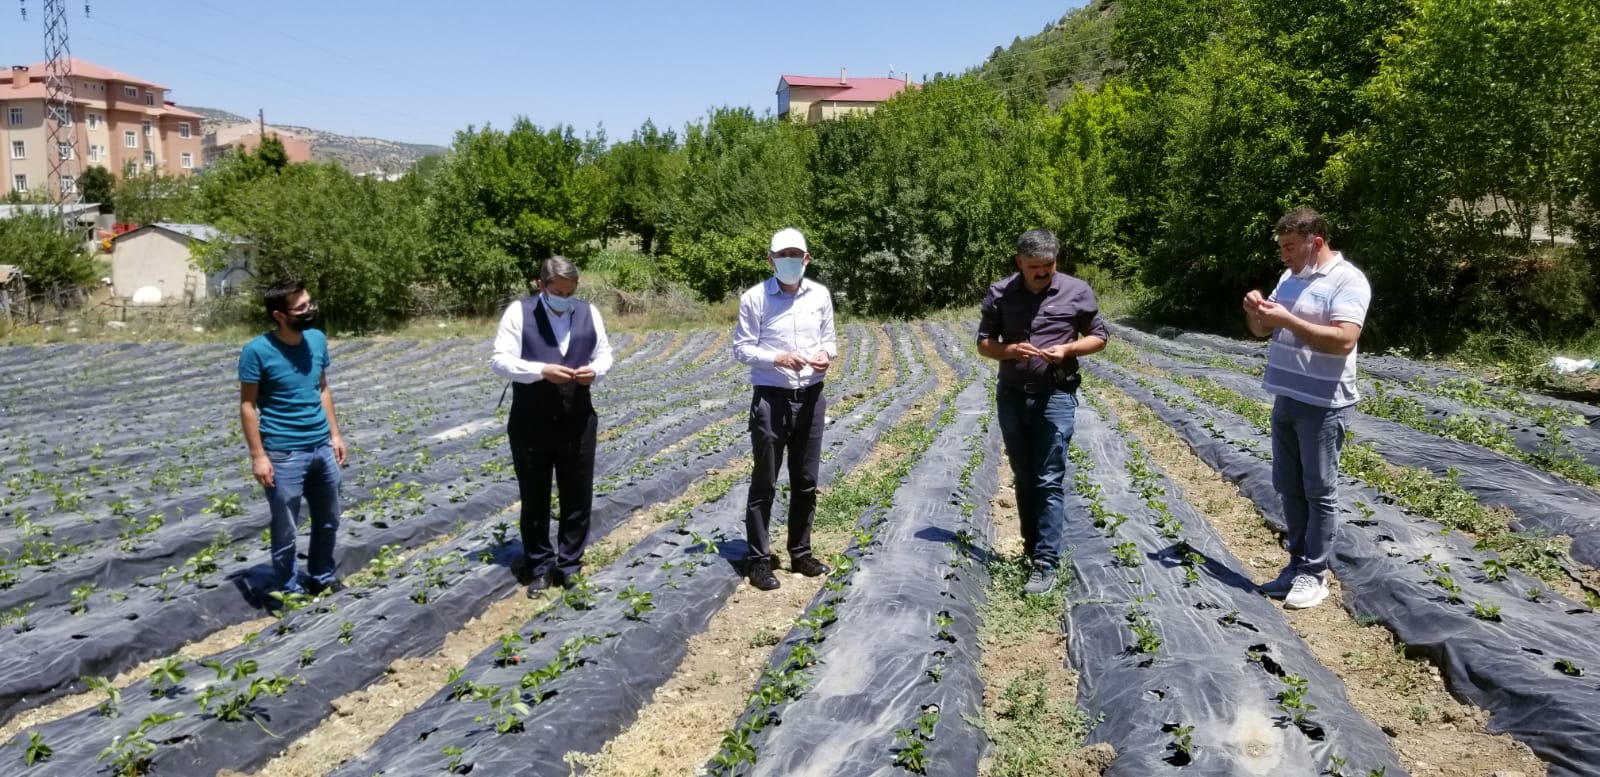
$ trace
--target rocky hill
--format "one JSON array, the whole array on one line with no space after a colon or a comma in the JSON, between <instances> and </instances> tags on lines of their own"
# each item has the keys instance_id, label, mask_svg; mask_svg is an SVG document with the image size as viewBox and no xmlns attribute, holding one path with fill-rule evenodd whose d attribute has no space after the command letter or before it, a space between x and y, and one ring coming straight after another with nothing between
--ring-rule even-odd
<instances>
[{"instance_id":1,"label":"rocky hill","mask_svg":"<svg viewBox=\"0 0 1600 777\"><path fill-rule=\"evenodd\" d=\"M369 137L354 137L298 126L272 122L271 126L292 132L310 141L314 160L335 162L354 172L367 172L377 169L387 172L402 172L424 156L443 154L448 150L442 146L405 143ZM222 110L193 106L181 106L203 116L202 131L207 133L239 124L255 123L253 119Z\"/></svg>"}]
</instances>

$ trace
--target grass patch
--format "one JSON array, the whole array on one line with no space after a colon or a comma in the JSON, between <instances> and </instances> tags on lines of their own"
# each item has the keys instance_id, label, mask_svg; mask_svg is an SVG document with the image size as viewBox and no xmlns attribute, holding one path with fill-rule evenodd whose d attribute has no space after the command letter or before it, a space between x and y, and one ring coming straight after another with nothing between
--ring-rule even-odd
<instances>
[{"instance_id":1,"label":"grass patch","mask_svg":"<svg viewBox=\"0 0 1600 777\"><path fill-rule=\"evenodd\" d=\"M1037 777L1066 774L1094 724L1083 711L1050 684L1043 670L1029 669L1009 683L1002 693L994 716L985 728L994 746L994 755L990 770L991 777Z\"/></svg>"}]
</instances>

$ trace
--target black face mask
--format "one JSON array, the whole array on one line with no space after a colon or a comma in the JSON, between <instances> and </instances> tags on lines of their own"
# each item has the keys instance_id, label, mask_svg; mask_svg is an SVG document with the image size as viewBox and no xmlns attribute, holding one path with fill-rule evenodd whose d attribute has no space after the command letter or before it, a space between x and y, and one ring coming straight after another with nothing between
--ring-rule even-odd
<instances>
[{"instance_id":1,"label":"black face mask","mask_svg":"<svg viewBox=\"0 0 1600 777\"><path fill-rule=\"evenodd\" d=\"M302 314L289 316L288 323L289 327L295 331L303 331L311 327L315 322L315 309Z\"/></svg>"}]
</instances>

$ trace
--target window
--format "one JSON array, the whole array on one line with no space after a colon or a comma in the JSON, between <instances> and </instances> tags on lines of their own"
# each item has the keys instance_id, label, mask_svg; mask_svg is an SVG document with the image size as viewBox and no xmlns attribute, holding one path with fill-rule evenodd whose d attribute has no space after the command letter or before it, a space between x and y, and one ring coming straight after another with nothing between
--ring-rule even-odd
<instances>
[{"instance_id":1,"label":"window","mask_svg":"<svg viewBox=\"0 0 1600 777\"><path fill-rule=\"evenodd\" d=\"M9 121L12 126L20 125L24 123L24 110L19 107L11 107L9 110Z\"/></svg>"},{"instance_id":2,"label":"window","mask_svg":"<svg viewBox=\"0 0 1600 777\"><path fill-rule=\"evenodd\" d=\"M28 190L28 185L27 176L24 174L14 175L13 184L14 191L21 193L26 193Z\"/></svg>"},{"instance_id":3,"label":"window","mask_svg":"<svg viewBox=\"0 0 1600 777\"><path fill-rule=\"evenodd\" d=\"M70 108L51 108L50 113L61 126L73 126L73 116Z\"/></svg>"},{"instance_id":4,"label":"window","mask_svg":"<svg viewBox=\"0 0 1600 777\"><path fill-rule=\"evenodd\" d=\"M125 98L138 98L138 90L136 87L124 85L123 92Z\"/></svg>"},{"instance_id":5,"label":"window","mask_svg":"<svg viewBox=\"0 0 1600 777\"><path fill-rule=\"evenodd\" d=\"M138 141L136 133L131 130L124 131L124 146L130 148L136 148L138 145Z\"/></svg>"},{"instance_id":6,"label":"window","mask_svg":"<svg viewBox=\"0 0 1600 777\"><path fill-rule=\"evenodd\" d=\"M157 105L154 93L147 89L144 94L145 104L149 106L153 106Z\"/></svg>"},{"instance_id":7,"label":"window","mask_svg":"<svg viewBox=\"0 0 1600 777\"><path fill-rule=\"evenodd\" d=\"M152 136L153 125L151 120L142 120L142 127L143 135L147 137Z\"/></svg>"},{"instance_id":8,"label":"window","mask_svg":"<svg viewBox=\"0 0 1600 777\"><path fill-rule=\"evenodd\" d=\"M60 160L70 160L75 159L75 154L74 149L71 143L63 142L58 143L58 152Z\"/></svg>"},{"instance_id":9,"label":"window","mask_svg":"<svg viewBox=\"0 0 1600 777\"><path fill-rule=\"evenodd\" d=\"M91 113L87 115L87 121L89 129L98 129L101 121L100 115Z\"/></svg>"},{"instance_id":10,"label":"window","mask_svg":"<svg viewBox=\"0 0 1600 777\"><path fill-rule=\"evenodd\" d=\"M191 152L182 152L180 155L180 167L183 169L193 169L193 156Z\"/></svg>"},{"instance_id":11,"label":"window","mask_svg":"<svg viewBox=\"0 0 1600 777\"><path fill-rule=\"evenodd\" d=\"M11 159L22 159L26 158L25 142L19 140L11 142Z\"/></svg>"},{"instance_id":12,"label":"window","mask_svg":"<svg viewBox=\"0 0 1600 777\"><path fill-rule=\"evenodd\" d=\"M155 164L155 159L152 151L146 151L144 154L144 165L147 167L153 167Z\"/></svg>"},{"instance_id":13,"label":"window","mask_svg":"<svg viewBox=\"0 0 1600 777\"><path fill-rule=\"evenodd\" d=\"M102 150L103 147L97 144L91 144L88 151L90 161L102 161Z\"/></svg>"},{"instance_id":14,"label":"window","mask_svg":"<svg viewBox=\"0 0 1600 777\"><path fill-rule=\"evenodd\" d=\"M60 181L61 191L64 193L70 193L75 191L75 177L68 175L62 175Z\"/></svg>"},{"instance_id":15,"label":"window","mask_svg":"<svg viewBox=\"0 0 1600 777\"><path fill-rule=\"evenodd\" d=\"M190 122L178 122L179 137L187 139L191 137L191 127Z\"/></svg>"}]
</instances>

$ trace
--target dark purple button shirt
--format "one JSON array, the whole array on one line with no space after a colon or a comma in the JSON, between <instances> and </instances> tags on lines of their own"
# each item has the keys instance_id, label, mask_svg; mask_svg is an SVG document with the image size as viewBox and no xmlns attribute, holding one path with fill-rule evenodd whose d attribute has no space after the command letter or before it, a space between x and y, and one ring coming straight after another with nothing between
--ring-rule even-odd
<instances>
[{"instance_id":1,"label":"dark purple button shirt","mask_svg":"<svg viewBox=\"0 0 1600 777\"><path fill-rule=\"evenodd\" d=\"M1016 273L991 285L981 305L981 316L977 334L978 341L987 339L1006 344L1024 342L1043 348L1073 342L1081 336L1095 336L1109 340L1108 329L1100 314L1097 299L1088 284L1079 278L1057 272L1046 290L1038 295L1029 291L1022 276ZM998 382L1007 386L1047 387L1054 384L1049 371L1054 367L1066 376L1078 371L1077 358L1069 358L1055 366L1041 358L1035 357L1024 361L1008 359L1000 362Z\"/></svg>"}]
</instances>

